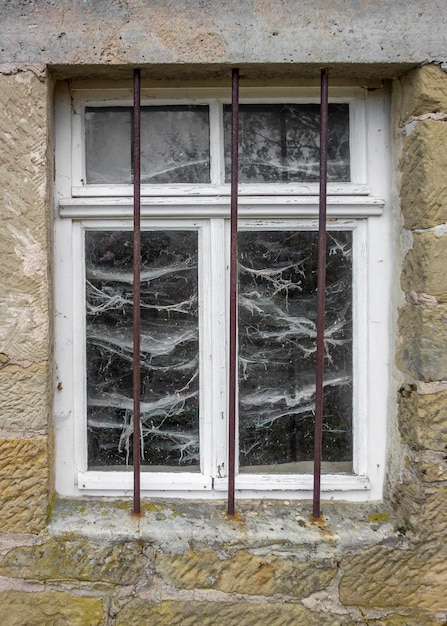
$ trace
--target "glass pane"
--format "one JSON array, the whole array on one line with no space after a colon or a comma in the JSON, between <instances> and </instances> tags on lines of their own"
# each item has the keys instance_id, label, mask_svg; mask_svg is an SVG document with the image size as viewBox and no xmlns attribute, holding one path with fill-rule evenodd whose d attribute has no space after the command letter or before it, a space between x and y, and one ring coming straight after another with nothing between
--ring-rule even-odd
<instances>
[{"instance_id":1,"label":"glass pane","mask_svg":"<svg viewBox=\"0 0 447 626\"><path fill-rule=\"evenodd\" d=\"M318 104L247 104L240 106L239 123L239 179L240 183L313 182L319 182L320 108ZM349 125L349 104L329 104L328 181L350 181ZM230 181L231 137L231 106L227 104L224 108L225 151L225 162L226 182Z\"/></svg>"},{"instance_id":2,"label":"glass pane","mask_svg":"<svg viewBox=\"0 0 447 626\"><path fill-rule=\"evenodd\" d=\"M143 108L141 122L141 175L143 183L210 183L209 115L207 106L159 106Z\"/></svg>"},{"instance_id":3,"label":"glass pane","mask_svg":"<svg viewBox=\"0 0 447 626\"><path fill-rule=\"evenodd\" d=\"M129 108L87 108L85 113L86 135L86 175L88 184L131 183L131 158L132 124L131 112Z\"/></svg>"},{"instance_id":4,"label":"glass pane","mask_svg":"<svg viewBox=\"0 0 447 626\"><path fill-rule=\"evenodd\" d=\"M166 230L142 233L141 304L141 391L142 469L199 471L198 344L198 315L197 232ZM132 339L133 293L132 233L128 231L87 231L85 240L86 260L88 429L88 457L89 469L124 466L133 462L131 446L133 403L132 380Z\"/></svg>"},{"instance_id":5,"label":"glass pane","mask_svg":"<svg viewBox=\"0 0 447 626\"><path fill-rule=\"evenodd\" d=\"M310 462L313 458L314 432L317 293L317 231L260 231L239 233L239 425L241 472L303 472L312 471ZM352 231L328 231L326 310L323 439L323 471L352 471Z\"/></svg>"},{"instance_id":6,"label":"glass pane","mask_svg":"<svg viewBox=\"0 0 447 626\"><path fill-rule=\"evenodd\" d=\"M209 111L207 106L180 106L164 106L142 107L141 112L141 183L210 183ZM132 153L133 113L130 107L117 107L95 108L91 107L86 109L86 161L87 183L92 184L130 184L132 180Z\"/></svg>"}]
</instances>

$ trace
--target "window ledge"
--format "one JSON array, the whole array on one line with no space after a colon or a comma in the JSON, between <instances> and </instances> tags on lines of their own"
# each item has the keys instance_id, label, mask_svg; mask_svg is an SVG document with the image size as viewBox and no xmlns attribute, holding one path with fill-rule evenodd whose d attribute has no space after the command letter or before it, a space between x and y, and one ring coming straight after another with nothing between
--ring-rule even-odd
<instances>
[{"instance_id":1,"label":"window ledge","mask_svg":"<svg viewBox=\"0 0 447 626\"><path fill-rule=\"evenodd\" d=\"M322 508L322 520L316 521L311 520L311 505L307 502L261 500L257 501L237 501L237 515L230 519L226 514L226 503L222 501L173 500L161 499L142 502L142 517L132 516L132 500L83 498L79 499L59 499L55 503L48 529L50 535L57 536L68 534L91 539L119 542L141 540L168 552L183 553L190 549L232 552L240 549L282 554L300 551L300 558L315 554L315 545L321 558L334 558L346 551L384 543L388 545L402 542L402 536L394 530L391 514L383 503L362 503L325 502Z\"/></svg>"}]
</instances>

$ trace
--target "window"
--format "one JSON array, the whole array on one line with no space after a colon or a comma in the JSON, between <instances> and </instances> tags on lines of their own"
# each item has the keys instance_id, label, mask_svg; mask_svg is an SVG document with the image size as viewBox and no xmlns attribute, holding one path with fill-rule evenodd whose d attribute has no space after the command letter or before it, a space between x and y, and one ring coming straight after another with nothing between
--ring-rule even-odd
<instances>
[{"instance_id":1,"label":"window","mask_svg":"<svg viewBox=\"0 0 447 626\"><path fill-rule=\"evenodd\" d=\"M200 88L162 89L146 87L142 93L142 179L141 476L142 492L222 498L227 487L227 376L230 110L228 90ZM317 250L319 119L318 94L314 88L241 88L240 127L240 182L238 341L239 367L236 489L241 497L311 497L312 479ZM128 443L132 430L132 93L127 87L97 90L84 85L60 86L56 92L56 216L55 220L56 384L55 410L57 491L64 495L95 494L121 495L132 491L132 450ZM327 297L322 497L363 500L381 498L384 471L388 367L388 295L390 286L389 167L386 93L354 87L331 89L329 116Z\"/></svg>"}]
</instances>

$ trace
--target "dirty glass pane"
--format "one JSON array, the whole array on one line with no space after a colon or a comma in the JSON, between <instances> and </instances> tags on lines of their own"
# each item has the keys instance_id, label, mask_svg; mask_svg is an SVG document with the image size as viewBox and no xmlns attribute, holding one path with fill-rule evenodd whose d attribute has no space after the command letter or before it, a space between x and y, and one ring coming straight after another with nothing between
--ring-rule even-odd
<instances>
[{"instance_id":1,"label":"dirty glass pane","mask_svg":"<svg viewBox=\"0 0 447 626\"><path fill-rule=\"evenodd\" d=\"M198 342L198 318L197 231L142 231L141 304L141 395L142 469L199 471ZM133 269L131 231L87 231L85 240L86 276L87 396L88 459L89 469L131 465L133 461L131 446L131 436L133 425L132 361Z\"/></svg>"},{"instance_id":2,"label":"dirty glass pane","mask_svg":"<svg viewBox=\"0 0 447 626\"><path fill-rule=\"evenodd\" d=\"M309 182L319 182L320 115L319 104L240 104L239 123L239 182L244 183ZM349 123L349 104L329 104L328 181L350 181ZM231 137L231 105L224 106L225 152L225 162L226 182L230 181Z\"/></svg>"},{"instance_id":3,"label":"dirty glass pane","mask_svg":"<svg viewBox=\"0 0 447 626\"><path fill-rule=\"evenodd\" d=\"M131 110L126 107L105 107L103 108L87 108L85 115L86 153L86 175L88 184L131 183L131 167L132 119Z\"/></svg>"},{"instance_id":4,"label":"dirty glass pane","mask_svg":"<svg viewBox=\"0 0 447 626\"><path fill-rule=\"evenodd\" d=\"M313 460L314 430L317 294L317 233L313 231L259 231L239 233L239 430L241 472L311 472L309 461ZM323 432L323 471L351 471L352 447L352 231L332 231L328 232L327 271Z\"/></svg>"},{"instance_id":5,"label":"dirty glass pane","mask_svg":"<svg viewBox=\"0 0 447 626\"><path fill-rule=\"evenodd\" d=\"M210 183L209 111L207 106L157 106L143 108L141 120L141 175L143 183Z\"/></svg>"},{"instance_id":6,"label":"dirty glass pane","mask_svg":"<svg viewBox=\"0 0 447 626\"><path fill-rule=\"evenodd\" d=\"M208 106L174 105L176 106L163 106L141 107L141 183L208 183L210 179L209 115ZM86 162L87 184L103 184L112 183L130 184L132 180L132 144L133 110L128 107L117 107L95 108L91 107L86 109Z\"/></svg>"}]
</instances>

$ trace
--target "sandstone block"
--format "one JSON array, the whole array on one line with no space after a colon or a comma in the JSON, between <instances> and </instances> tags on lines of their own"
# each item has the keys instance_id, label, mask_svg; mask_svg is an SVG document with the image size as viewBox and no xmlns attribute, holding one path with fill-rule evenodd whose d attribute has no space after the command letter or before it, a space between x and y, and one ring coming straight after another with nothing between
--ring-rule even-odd
<instances>
[{"instance_id":1,"label":"sandstone block","mask_svg":"<svg viewBox=\"0 0 447 626\"><path fill-rule=\"evenodd\" d=\"M35 533L43 528L46 520L49 498L49 478L47 440L46 436L37 438L7 439L0 440L0 525L3 532L14 532Z\"/></svg>"},{"instance_id":2,"label":"sandstone block","mask_svg":"<svg viewBox=\"0 0 447 626\"><path fill-rule=\"evenodd\" d=\"M398 415L400 431L405 443L416 449L425 448L431 450L445 453L447 449L447 390L426 394L419 394L415 388L411 389L402 390L399 396L399 410Z\"/></svg>"},{"instance_id":3,"label":"sandstone block","mask_svg":"<svg viewBox=\"0 0 447 626\"><path fill-rule=\"evenodd\" d=\"M413 609L409 611L405 611L405 615L400 614L388 615L386 617L374 619L370 618L367 619L367 623L373 626L439 626L439 620L430 616L427 611L418 611Z\"/></svg>"},{"instance_id":4,"label":"sandstone block","mask_svg":"<svg viewBox=\"0 0 447 626\"><path fill-rule=\"evenodd\" d=\"M47 428L51 397L50 386L52 375L48 361L33 365L25 369L16 365L9 365L0 369L0 429L25 430L42 430Z\"/></svg>"},{"instance_id":5,"label":"sandstone block","mask_svg":"<svg viewBox=\"0 0 447 626\"><path fill-rule=\"evenodd\" d=\"M432 231L421 233L414 233L413 241L414 243L413 247L406 256L404 261L401 279L402 289L407 292L413 291L428 294L436 297L439 302L447 302L447 273L446 268L447 252L447 234L437 234Z\"/></svg>"},{"instance_id":6,"label":"sandstone block","mask_svg":"<svg viewBox=\"0 0 447 626\"><path fill-rule=\"evenodd\" d=\"M400 107L400 117L404 121L411 117L433 112L447 112L447 75L439 66L433 65L426 65L412 71L400 80L402 95Z\"/></svg>"},{"instance_id":7,"label":"sandstone block","mask_svg":"<svg viewBox=\"0 0 447 626\"><path fill-rule=\"evenodd\" d=\"M67 538L61 536L28 546L23 546L12 549L4 556L0 558L0 575L18 578L22 578L43 581L85 581L123 585L134 584L140 579L143 570L147 564L147 560L142 554L141 548L135 543L131 544L93 541L82 538Z\"/></svg>"},{"instance_id":8,"label":"sandstone block","mask_svg":"<svg viewBox=\"0 0 447 626\"><path fill-rule=\"evenodd\" d=\"M444 560L444 565L447 561L447 545L445 541L445 536L447 525L447 493L445 483L424 484L425 492L424 504L419 516L419 523L417 529L417 539L420 544L420 549L427 560L431 559L435 560L442 557ZM447 599L447 586L445 586L445 596ZM447 609L447 601L443 607ZM445 574L447 577L447 569L445 569Z\"/></svg>"},{"instance_id":9,"label":"sandstone block","mask_svg":"<svg viewBox=\"0 0 447 626\"><path fill-rule=\"evenodd\" d=\"M336 565L330 560L301 561L293 557L257 556L243 550L236 553L232 558L221 559L216 552L206 552L198 553L191 550L184 554L163 554L156 557L156 573L160 578L181 589L208 588L230 593L243 593L253 595L271 596L279 593L303 598L327 586L336 574Z\"/></svg>"},{"instance_id":10,"label":"sandstone block","mask_svg":"<svg viewBox=\"0 0 447 626\"><path fill-rule=\"evenodd\" d=\"M420 463L421 471L424 481L430 483L444 482L447 483L447 458L444 452L439 452L427 451L418 455L417 461Z\"/></svg>"},{"instance_id":11,"label":"sandstone block","mask_svg":"<svg viewBox=\"0 0 447 626\"><path fill-rule=\"evenodd\" d=\"M210 601L204 602L166 601L158 603L135 599L119 612L115 626L139 626L143 624L150 624L154 626L181 626L243 626L299 626L348 626L356 624L349 615L340 614L332 615L321 612L313 612L305 608L300 604L274 603L220 602Z\"/></svg>"},{"instance_id":12,"label":"sandstone block","mask_svg":"<svg viewBox=\"0 0 447 626\"><path fill-rule=\"evenodd\" d=\"M23 72L7 76L0 75L0 184L2 191L2 199L0 203L0 217L2 225L0 232L0 264L2 268L0 275L0 351L8 356L10 363L19 363L26 366L47 359L49 354L49 310L50 290L48 276L50 245L49 241L50 221L47 181L47 151L48 147L47 118L47 86L36 77L33 72Z\"/></svg>"},{"instance_id":13,"label":"sandstone block","mask_svg":"<svg viewBox=\"0 0 447 626\"><path fill-rule=\"evenodd\" d=\"M30 593L18 591L0 592L0 613L2 617L2 626L102 626L105 622L104 610L101 601L93 598L75 596L62 592L50 592Z\"/></svg>"},{"instance_id":14,"label":"sandstone block","mask_svg":"<svg viewBox=\"0 0 447 626\"><path fill-rule=\"evenodd\" d=\"M447 376L447 305L440 305L430 309L409 304L405 304L399 311L399 324L400 344L397 350L396 362L400 369L417 380L428 382L446 380Z\"/></svg>"},{"instance_id":15,"label":"sandstone block","mask_svg":"<svg viewBox=\"0 0 447 626\"><path fill-rule=\"evenodd\" d=\"M422 550L400 550L376 546L357 554L345 556L340 563L343 574L340 585L340 599L343 605L353 605L365 608L417 607L434 613L446 609L447 571L445 564L445 554L440 553L430 557Z\"/></svg>"},{"instance_id":16,"label":"sandstone block","mask_svg":"<svg viewBox=\"0 0 447 626\"><path fill-rule=\"evenodd\" d=\"M414 131L404 140L401 188L401 204L405 227L409 229L427 228L447 222L447 178L445 174L447 167L447 123L440 121L427 120L418 122Z\"/></svg>"}]
</instances>

